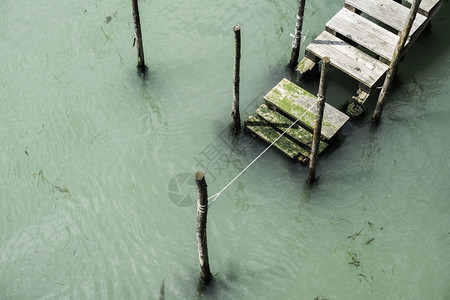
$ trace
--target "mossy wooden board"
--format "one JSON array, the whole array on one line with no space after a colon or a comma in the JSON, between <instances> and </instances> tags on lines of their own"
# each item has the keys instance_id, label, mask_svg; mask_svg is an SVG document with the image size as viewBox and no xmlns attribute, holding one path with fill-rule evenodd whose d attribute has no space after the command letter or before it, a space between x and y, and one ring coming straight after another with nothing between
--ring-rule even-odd
<instances>
[{"instance_id":1,"label":"mossy wooden board","mask_svg":"<svg viewBox=\"0 0 450 300\"><path fill-rule=\"evenodd\" d=\"M295 124L292 128L288 129L294 121L291 120L273 110L269 109L267 105L263 104L255 111L259 116L271 124L271 126L278 130L280 132L284 132L287 128L286 134L293 139L311 149L312 145L313 138L313 134L307 130L297 124ZM319 154L326 148L328 144L324 141L320 141L319 148Z\"/></svg>"},{"instance_id":2,"label":"mossy wooden board","mask_svg":"<svg viewBox=\"0 0 450 300\"><path fill-rule=\"evenodd\" d=\"M272 108L274 107L293 119L294 121L301 117L300 122L305 126L312 131L315 125L315 117L317 113L317 98L311 94L285 78L283 78L270 92L266 94L264 98L268 106ZM335 108L328 104L325 104L324 116L322 126L321 134L324 139L330 140L349 119L349 117Z\"/></svg>"},{"instance_id":3,"label":"mossy wooden board","mask_svg":"<svg viewBox=\"0 0 450 300\"><path fill-rule=\"evenodd\" d=\"M310 59L306 57L304 57L297 66L296 69L301 74L303 74L313 69L316 63Z\"/></svg>"},{"instance_id":4,"label":"mossy wooden board","mask_svg":"<svg viewBox=\"0 0 450 300\"><path fill-rule=\"evenodd\" d=\"M261 118L257 116L249 116L245 123L245 127L251 132L259 137L267 143L271 143L279 137L281 133L280 133L270 126L270 124ZM285 136L283 136L273 145L278 149L284 153L284 154L293 159L298 159L301 155L301 159L298 160L307 162L307 157L309 156L309 152L305 149L301 147Z\"/></svg>"}]
</instances>

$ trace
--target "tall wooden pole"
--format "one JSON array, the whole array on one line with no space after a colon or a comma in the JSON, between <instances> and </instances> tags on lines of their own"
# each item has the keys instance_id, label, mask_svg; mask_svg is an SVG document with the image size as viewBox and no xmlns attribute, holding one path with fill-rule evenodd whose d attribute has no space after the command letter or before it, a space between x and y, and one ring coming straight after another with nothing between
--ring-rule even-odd
<instances>
[{"instance_id":1,"label":"tall wooden pole","mask_svg":"<svg viewBox=\"0 0 450 300\"><path fill-rule=\"evenodd\" d=\"M299 5L298 8L297 18L294 39L292 43L292 48L291 57L290 64L289 62L290 67L294 68L297 66L298 62L302 33L303 19L305 7L305 1L307 0L298 0Z\"/></svg>"},{"instance_id":2,"label":"tall wooden pole","mask_svg":"<svg viewBox=\"0 0 450 300\"><path fill-rule=\"evenodd\" d=\"M204 173L200 171L195 173L195 179L198 191L197 212L197 221L196 230L197 238L198 250L201 272L201 280L204 284L208 284L211 281L212 277L210 270L207 243L207 234L206 230L207 216L208 205L207 186L205 179Z\"/></svg>"},{"instance_id":3,"label":"tall wooden pole","mask_svg":"<svg viewBox=\"0 0 450 300\"><path fill-rule=\"evenodd\" d=\"M306 182L311 185L315 180L315 170L321 137L321 131L324 112L325 104L326 100L325 100L328 72L330 60L327 56L322 59L321 73L319 86L317 108L317 115L315 120L315 124L313 136L312 148L310 156L309 167Z\"/></svg>"},{"instance_id":4,"label":"tall wooden pole","mask_svg":"<svg viewBox=\"0 0 450 300\"><path fill-rule=\"evenodd\" d=\"M137 67L138 69L141 73L145 73L146 68L145 63L144 57L144 53L142 41L142 37L141 30L139 13L138 4L138 0L132 0L132 12L134 21L135 29L135 35L137 51L138 61Z\"/></svg>"},{"instance_id":5,"label":"tall wooden pole","mask_svg":"<svg viewBox=\"0 0 450 300\"><path fill-rule=\"evenodd\" d=\"M234 49L234 57L233 80L233 101L232 112L231 114L233 118L233 129L235 133L239 133L241 129L240 119L239 104L239 94L240 72L241 45L240 25L236 25L233 29L235 38Z\"/></svg>"},{"instance_id":6,"label":"tall wooden pole","mask_svg":"<svg viewBox=\"0 0 450 300\"><path fill-rule=\"evenodd\" d=\"M396 71L397 67L402 55L403 55L402 51L407 40L417 13L421 0L415 0L412 5L409 12L407 23L402 31L394 52L393 58L390 64L382 89L380 93L374 113L371 120L375 123L379 123L381 115L386 96L392 84Z\"/></svg>"}]
</instances>

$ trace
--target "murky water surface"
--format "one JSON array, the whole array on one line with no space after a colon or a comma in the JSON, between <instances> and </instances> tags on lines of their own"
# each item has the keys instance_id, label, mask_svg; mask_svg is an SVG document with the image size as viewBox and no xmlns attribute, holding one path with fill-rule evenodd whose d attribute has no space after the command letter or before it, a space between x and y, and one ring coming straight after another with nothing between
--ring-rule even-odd
<instances>
[{"instance_id":1,"label":"murky water surface","mask_svg":"<svg viewBox=\"0 0 450 300\"><path fill-rule=\"evenodd\" d=\"M264 149L265 145L244 133L232 140L228 132L232 99L233 26L239 23L242 28L241 113L246 118L262 101L262 96L284 77L299 81L287 68L296 10L296 0L231 1L140 1L145 56L150 74L145 81L136 76L136 48L132 48L134 32L129 1L1 1L0 6L0 119L0 299L157 299L164 281L165 299L196 299L199 271L195 230L196 207L192 176L196 170L205 170L210 194L218 192ZM321 157L318 167L319 182L309 191L305 186L306 167L293 163L275 151L268 151L218 198L208 215L208 236L211 268L216 278L214 285L202 293L206 299L395 299L450 299L450 262L450 158L449 46L448 42L449 12L446 2L434 19L432 31L421 36L402 63L379 126L373 129L368 116L345 125L339 143ZM343 5L342 1L319 0L306 3L304 45L323 30L325 24ZM340 109L356 90L356 83L341 73L331 71L327 100ZM302 81L302 85L315 94L318 83Z\"/></svg>"}]
</instances>

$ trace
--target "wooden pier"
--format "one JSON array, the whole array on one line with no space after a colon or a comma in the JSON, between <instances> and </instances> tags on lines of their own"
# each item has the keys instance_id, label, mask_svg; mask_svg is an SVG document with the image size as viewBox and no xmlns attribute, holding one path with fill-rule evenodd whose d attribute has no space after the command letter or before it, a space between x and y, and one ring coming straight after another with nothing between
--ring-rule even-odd
<instances>
[{"instance_id":1,"label":"wooden pier","mask_svg":"<svg viewBox=\"0 0 450 300\"><path fill-rule=\"evenodd\" d=\"M403 29L409 13L409 8L392 0L346 0L344 7L325 25L325 30L306 47L304 59L300 63L297 69L302 74L309 70L324 57L330 57L330 64L355 79L359 82L359 88L354 99L363 104L377 89L384 78L394 54L394 51L399 39L399 34ZM400 55L404 56L409 48L429 23L442 4L443 0L423 0L419 8L419 12L416 16L407 42Z\"/></svg>"},{"instance_id":2,"label":"wooden pier","mask_svg":"<svg viewBox=\"0 0 450 300\"><path fill-rule=\"evenodd\" d=\"M407 21L409 11L408 7L393 0L345 0L344 7L332 18L325 24L325 30L314 39L305 49L305 55L296 68L300 75L312 70L324 57L329 57L331 65L354 79L359 83L359 87L353 99L360 105L364 104L368 98L378 91L385 78L400 38L400 34ZM286 79L282 79L264 98L265 103L256 110L257 116L250 116L245 123L247 130L270 144L278 138L274 146L288 156L306 164L311 150L312 133L317 111L316 104L318 98ZM404 56L409 48L430 22L432 18L442 5L443 0L422 0L414 21L407 41L399 56ZM322 141L319 148L319 153L323 151L349 119L347 115L330 105L326 104L321 133ZM298 122L280 138L279 137L294 121Z\"/></svg>"}]
</instances>

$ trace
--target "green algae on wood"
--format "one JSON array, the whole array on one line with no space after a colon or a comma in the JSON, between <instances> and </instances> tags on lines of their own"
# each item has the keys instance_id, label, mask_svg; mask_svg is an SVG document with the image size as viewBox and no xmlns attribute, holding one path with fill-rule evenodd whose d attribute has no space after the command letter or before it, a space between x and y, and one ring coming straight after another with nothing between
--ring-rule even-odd
<instances>
[{"instance_id":1,"label":"green algae on wood","mask_svg":"<svg viewBox=\"0 0 450 300\"><path fill-rule=\"evenodd\" d=\"M295 121L300 117L300 122L310 130L313 130L315 123L315 117L317 113L317 98L313 95L285 78L283 78L264 98L267 105L280 111ZM348 116L330 105L326 104L325 107L324 118L322 124L322 139L330 140L349 119Z\"/></svg>"},{"instance_id":2,"label":"green algae on wood","mask_svg":"<svg viewBox=\"0 0 450 300\"><path fill-rule=\"evenodd\" d=\"M316 64L315 62L310 59L306 57L304 57L297 66L296 69L300 74L304 74L309 71L313 69Z\"/></svg>"},{"instance_id":3,"label":"green algae on wood","mask_svg":"<svg viewBox=\"0 0 450 300\"><path fill-rule=\"evenodd\" d=\"M257 116L249 116L245 123L245 127L251 132L259 137L267 143L272 143L282 134L270 126L270 124L263 119ZM293 159L296 159L303 163L307 163L309 154L309 151L301 147L285 136L283 136L273 145L278 149L284 153L284 154Z\"/></svg>"},{"instance_id":4,"label":"green algae on wood","mask_svg":"<svg viewBox=\"0 0 450 300\"><path fill-rule=\"evenodd\" d=\"M354 101L352 101L347 107L347 114L354 118L356 118L360 116L363 112L364 110L362 106L358 103Z\"/></svg>"},{"instance_id":5,"label":"green algae on wood","mask_svg":"<svg viewBox=\"0 0 450 300\"><path fill-rule=\"evenodd\" d=\"M276 129L281 132L284 132L287 128L286 134L296 141L307 147L311 149L313 137L312 133L300 126L296 124L292 128L288 129L289 126L294 122L282 115L273 110L269 109L267 105L263 104L255 111L259 116L268 122ZM326 148L328 144L321 140L319 147L319 154Z\"/></svg>"}]
</instances>

